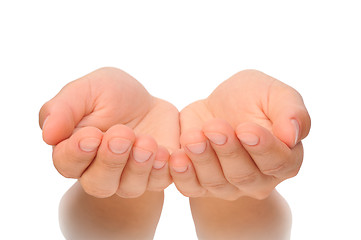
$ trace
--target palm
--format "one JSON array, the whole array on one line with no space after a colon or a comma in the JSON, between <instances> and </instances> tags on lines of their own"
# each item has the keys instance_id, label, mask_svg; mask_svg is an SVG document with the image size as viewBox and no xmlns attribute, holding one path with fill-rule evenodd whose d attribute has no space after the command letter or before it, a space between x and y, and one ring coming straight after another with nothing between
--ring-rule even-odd
<instances>
[{"instance_id":1,"label":"palm","mask_svg":"<svg viewBox=\"0 0 361 240\"><path fill-rule=\"evenodd\" d=\"M187 178L175 173L172 174L174 182L178 189L187 196L214 196L224 199L233 199L242 196L249 196L263 199L268 196L279 182L296 175L302 163L303 149L299 141L308 134L310 120L301 97L294 89L267 75L257 71L247 70L238 73L218 86L206 99L195 102L183 109L180 114L180 119L182 134L180 140L185 153L179 154L172 159L171 164L176 167L178 162L182 163L186 166L191 166ZM193 179L193 184L189 184L189 179Z\"/></svg>"},{"instance_id":2,"label":"palm","mask_svg":"<svg viewBox=\"0 0 361 240\"><path fill-rule=\"evenodd\" d=\"M172 151L178 148L179 136L179 129L178 110L171 104L163 100L154 97L149 94L139 82L136 81L126 74L120 82L118 78L110 78L99 81L98 79L89 81L89 93L91 100L88 107L91 111L86 114L77 125L76 129L88 126L96 127L105 132L111 127L117 124L122 124L126 125L134 130L136 134L149 135L153 137L158 143Z\"/></svg>"},{"instance_id":3,"label":"palm","mask_svg":"<svg viewBox=\"0 0 361 240\"><path fill-rule=\"evenodd\" d=\"M154 105L133 128L136 133L149 135L153 137L158 143L160 145L164 146L171 152L179 148L179 136L180 132L179 121L179 113L177 109L171 104L165 101L160 99L154 98Z\"/></svg>"},{"instance_id":4,"label":"palm","mask_svg":"<svg viewBox=\"0 0 361 240\"><path fill-rule=\"evenodd\" d=\"M53 156L54 164L60 173L67 177L79 179L84 189L90 195L103 197L112 195L116 193L123 197L138 196L148 190L161 191L170 184L170 177L168 168L162 168L167 162L169 155L163 147L167 148L170 153L179 147L179 112L174 106L163 100L151 96L139 82L121 70L112 68L103 68L95 71L81 78L70 83L61 90L58 95L43 106L40 112L40 124L43 129L43 135L45 142L54 146Z\"/></svg>"},{"instance_id":5,"label":"palm","mask_svg":"<svg viewBox=\"0 0 361 240\"><path fill-rule=\"evenodd\" d=\"M142 85L132 77L121 70L110 68L103 68L95 71L65 86L56 97L43 106L40 112L40 125L43 126L45 119L49 118L47 126L43 133L44 139L48 144L55 145L71 136L75 131L88 126L95 127L105 132L114 125L121 124L125 125L133 129L136 134L151 135L159 144L164 146L171 150L178 148L179 144L179 128L178 111L174 106L167 102L156 98L150 95Z\"/></svg>"},{"instance_id":6,"label":"palm","mask_svg":"<svg viewBox=\"0 0 361 240\"><path fill-rule=\"evenodd\" d=\"M204 123L213 118L220 118L229 122L234 129L238 124L246 122L254 122L270 130L272 129L272 123L269 118L268 113L268 96L274 79L261 77L257 78L257 76L248 76L242 73L232 77L217 87L207 99L198 101L191 104L181 111L182 128L200 128Z\"/></svg>"}]
</instances>

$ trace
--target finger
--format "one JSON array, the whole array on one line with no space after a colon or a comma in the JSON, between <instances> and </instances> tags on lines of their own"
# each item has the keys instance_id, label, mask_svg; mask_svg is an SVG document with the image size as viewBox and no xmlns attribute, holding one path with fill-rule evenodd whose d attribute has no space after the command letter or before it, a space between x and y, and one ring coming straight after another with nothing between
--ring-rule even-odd
<instances>
[{"instance_id":1,"label":"finger","mask_svg":"<svg viewBox=\"0 0 361 240\"><path fill-rule=\"evenodd\" d=\"M219 119L215 119L205 123L203 130L208 139L210 140L212 147L216 153L220 162L225 176L228 181L235 186L245 195L254 195L253 197L261 196L261 197L267 194L265 186L270 185L269 181L273 181L268 176L264 176L259 170L254 162L248 153L244 148L238 139L232 126L224 120Z\"/></svg>"},{"instance_id":2,"label":"finger","mask_svg":"<svg viewBox=\"0 0 361 240\"><path fill-rule=\"evenodd\" d=\"M87 115L91 112L92 106L91 96L89 86L86 81L82 80L74 81L68 84L52 99L43 105L39 114L39 123L43 131L43 138L45 142L51 145L55 145L61 141L69 137L72 133L75 127L81 119L82 117Z\"/></svg>"},{"instance_id":3,"label":"finger","mask_svg":"<svg viewBox=\"0 0 361 240\"><path fill-rule=\"evenodd\" d=\"M110 127L119 123L126 123L135 125L134 120L145 114L153 103L149 94L142 85L131 76L119 69L113 68L100 68L68 84L52 99L41 107L39 115L39 123L43 131L43 138L45 142L51 145L55 145L61 141L69 137L77 126L94 126L105 132ZM101 112L101 116L90 114L97 111ZM111 115L112 113L112 117L102 117Z\"/></svg>"},{"instance_id":4,"label":"finger","mask_svg":"<svg viewBox=\"0 0 361 240\"><path fill-rule=\"evenodd\" d=\"M180 148L179 144L180 132L179 113L178 109L169 103L161 99L157 98L153 98L154 106L157 106L157 110L151 112L147 115L148 117L144 119L145 121L140 122L134 130L144 133L149 134L156 140L158 144L164 146L168 151L170 153ZM156 123L152 119L156 119ZM162 112L164 114L158 114ZM152 121L152 123L149 122Z\"/></svg>"},{"instance_id":5,"label":"finger","mask_svg":"<svg viewBox=\"0 0 361 240\"><path fill-rule=\"evenodd\" d=\"M237 127L236 132L238 137L262 173L266 175L273 176L281 180L283 180L295 176L298 172L301 166L303 157L303 148L301 143L299 143L292 149L291 149L266 129L254 123L243 123Z\"/></svg>"},{"instance_id":6,"label":"finger","mask_svg":"<svg viewBox=\"0 0 361 240\"><path fill-rule=\"evenodd\" d=\"M125 167L121 176L120 183L116 193L118 196L126 198L135 198L141 196L145 191L147 187L149 178L150 172L152 168L155 156L158 147L157 144L153 138L149 136L138 136L135 142L127 163Z\"/></svg>"},{"instance_id":7,"label":"finger","mask_svg":"<svg viewBox=\"0 0 361 240\"><path fill-rule=\"evenodd\" d=\"M202 128L203 125L206 120L214 118L212 114L209 110L205 100L199 100L189 105L181 111L179 117L179 121L181 126L180 128L182 132L185 132L189 130L199 129L203 129Z\"/></svg>"},{"instance_id":8,"label":"finger","mask_svg":"<svg viewBox=\"0 0 361 240\"><path fill-rule=\"evenodd\" d=\"M61 175L70 178L78 178L82 175L85 170L91 163L97 154L97 150L102 141L103 133L99 129L92 127L84 127L72 135L70 138L63 141L56 145L53 150L53 159L54 165Z\"/></svg>"},{"instance_id":9,"label":"finger","mask_svg":"<svg viewBox=\"0 0 361 240\"><path fill-rule=\"evenodd\" d=\"M207 190L201 186L198 180L194 169L190 160L186 154L183 150L177 150L170 155L169 165L170 173L174 182L174 183L177 188L184 196L189 197L202 197L207 195Z\"/></svg>"},{"instance_id":10,"label":"finger","mask_svg":"<svg viewBox=\"0 0 361 240\"><path fill-rule=\"evenodd\" d=\"M170 155L166 148L162 146L159 146L154 160L153 167L151 171L147 188L148 191L162 191L170 185L172 181L169 171L168 163Z\"/></svg>"},{"instance_id":11,"label":"finger","mask_svg":"<svg viewBox=\"0 0 361 240\"><path fill-rule=\"evenodd\" d=\"M295 146L299 142L308 135L311 125L311 120L303 101L302 97L297 91L285 84L279 81L275 80L271 86L269 92L268 110L267 115L273 123L273 133L281 140L285 143L291 148Z\"/></svg>"},{"instance_id":12,"label":"finger","mask_svg":"<svg viewBox=\"0 0 361 240\"><path fill-rule=\"evenodd\" d=\"M135 135L132 129L124 125L115 125L108 130L104 135L103 139L96 156L92 163L83 174L80 180L80 182L85 192L86 192L90 195L100 198L104 198L112 196L118 190L121 173L127 162L131 148L135 140Z\"/></svg>"},{"instance_id":13,"label":"finger","mask_svg":"<svg viewBox=\"0 0 361 240\"><path fill-rule=\"evenodd\" d=\"M216 196L234 195L239 190L230 184L229 183L224 176L222 169L216 154L215 153L204 135L201 130L194 130L189 130L183 133L182 134L180 140L181 145L184 147L184 150L192 162L198 178L200 184L205 188Z\"/></svg>"}]
</instances>

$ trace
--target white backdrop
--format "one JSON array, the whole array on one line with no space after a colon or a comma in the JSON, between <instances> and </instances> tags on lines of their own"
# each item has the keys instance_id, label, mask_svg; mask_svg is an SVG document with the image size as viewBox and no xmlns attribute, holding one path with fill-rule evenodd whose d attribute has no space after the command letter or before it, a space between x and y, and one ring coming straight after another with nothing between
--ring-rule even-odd
<instances>
[{"instance_id":1,"label":"white backdrop","mask_svg":"<svg viewBox=\"0 0 361 240\"><path fill-rule=\"evenodd\" d=\"M0 105L1 109L0 210L0 239L63 239L58 227L57 214L58 203L63 194L74 182L59 175L51 163L51 148L42 142L37 115L41 105L55 95L66 83L100 67L111 66L121 68L135 77L154 95L172 102L180 109L198 99L206 97L218 84L240 70L251 68L260 70L296 88L303 96L312 118L312 128L309 137L304 141L305 153L304 163L298 176L281 184L278 189L290 204L293 214L292 239L361 239L360 226L361 204L360 183L361 88L358 83L361 79L361 38L360 33L361 9L355 1L224 1L33 1L0 1ZM197 239L186 199L171 186L166 192L166 201L155 239Z\"/></svg>"}]
</instances>

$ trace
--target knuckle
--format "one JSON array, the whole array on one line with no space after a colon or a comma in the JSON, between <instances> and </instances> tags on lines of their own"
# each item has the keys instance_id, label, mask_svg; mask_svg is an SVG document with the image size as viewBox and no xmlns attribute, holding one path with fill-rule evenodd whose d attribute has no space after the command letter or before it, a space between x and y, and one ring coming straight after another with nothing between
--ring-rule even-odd
<instances>
[{"instance_id":1,"label":"knuckle","mask_svg":"<svg viewBox=\"0 0 361 240\"><path fill-rule=\"evenodd\" d=\"M292 178L296 176L299 172L300 168L294 168L290 170L287 175L286 178Z\"/></svg>"},{"instance_id":2,"label":"knuckle","mask_svg":"<svg viewBox=\"0 0 361 240\"><path fill-rule=\"evenodd\" d=\"M284 169L287 169L288 165L286 161L284 161L280 163L274 167L266 169L261 169L261 172L266 175L278 176L278 175L286 170Z\"/></svg>"},{"instance_id":3,"label":"knuckle","mask_svg":"<svg viewBox=\"0 0 361 240\"><path fill-rule=\"evenodd\" d=\"M260 171L265 175L274 176L281 179L285 179L293 177L297 175L301 167L303 160L303 151L301 148L301 154L297 155L299 156L295 156L294 157L295 153L290 151L282 157L278 159L277 160L273 166L264 167L260 167Z\"/></svg>"},{"instance_id":4,"label":"knuckle","mask_svg":"<svg viewBox=\"0 0 361 240\"><path fill-rule=\"evenodd\" d=\"M233 194L228 196L224 196L221 198L227 201L234 201L238 200L241 196L240 194Z\"/></svg>"},{"instance_id":5,"label":"knuckle","mask_svg":"<svg viewBox=\"0 0 361 240\"><path fill-rule=\"evenodd\" d=\"M156 192L160 192L167 188L169 185L170 184L162 184L158 185L152 185L147 187L148 192L149 191Z\"/></svg>"},{"instance_id":6,"label":"knuckle","mask_svg":"<svg viewBox=\"0 0 361 240\"><path fill-rule=\"evenodd\" d=\"M270 190L261 191L257 191L257 192L251 195L251 197L252 197L258 200L264 200L269 197L273 190L274 189L270 189Z\"/></svg>"},{"instance_id":7,"label":"knuckle","mask_svg":"<svg viewBox=\"0 0 361 240\"><path fill-rule=\"evenodd\" d=\"M238 159L239 157L239 152L238 154L237 149L234 149L230 148L232 149L223 150L223 151L219 153L219 156L225 159Z\"/></svg>"},{"instance_id":8,"label":"knuckle","mask_svg":"<svg viewBox=\"0 0 361 240\"><path fill-rule=\"evenodd\" d=\"M74 153L70 148L66 148L63 153L60 153L60 150L56 151L57 150L53 150L52 157L54 166L55 166L63 171L66 171L76 169L85 165L86 165L87 161L83 158Z\"/></svg>"},{"instance_id":9,"label":"knuckle","mask_svg":"<svg viewBox=\"0 0 361 240\"><path fill-rule=\"evenodd\" d=\"M228 183L225 181L219 181L221 182L217 181L219 182L202 182L200 183L204 188L214 190L219 190L225 188L225 187Z\"/></svg>"},{"instance_id":10,"label":"knuckle","mask_svg":"<svg viewBox=\"0 0 361 240\"><path fill-rule=\"evenodd\" d=\"M163 179L159 181L155 179L151 178L147 187L148 192L149 191L154 191L158 192L162 191L168 187L171 183L172 182L170 178L166 179Z\"/></svg>"},{"instance_id":11,"label":"knuckle","mask_svg":"<svg viewBox=\"0 0 361 240\"><path fill-rule=\"evenodd\" d=\"M200 167L209 165L211 163L212 159L208 157L204 157L206 158L191 159L192 163L194 163L196 165L200 166Z\"/></svg>"},{"instance_id":12,"label":"knuckle","mask_svg":"<svg viewBox=\"0 0 361 240\"><path fill-rule=\"evenodd\" d=\"M82 186L84 190L87 194L97 198L106 198L112 196L114 193L114 191L108 189L104 189L97 186L96 185L90 186L86 184L82 183Z\"/></svg>"},{"instance_id":13,"label":"knuckle","mask_svg":"<svg viewBox=\"0 0 361 240\"><path fill-rule=\"evenodd\" d=\"M171 175L170 177L169 173L165 174L161 174L156 172L152 169L150 173L150 176L149 181L154 182L161 182L165 180L165 179L169 180L171 179Z\"/></svg>"},{"instance_id":14,"label":"knuckle","mask_svg":"<svg viewBox=\"0 0 361 240\"><path fill-rule=\"evenodd\" d=\"M80 177L80 173L79 173L73 168L66 168L60 164L55 164L54 162L54 166L56 169L63 177L68 178L76 179Z\"/></svg>"},{"instance_id":15,"label":"knuckle","mask_svg":"<svg viewBox=\"0 0 361 240\"><path fill-rule=\"evenodd\" d=\"M255 182L257 180L258 176L257 172L251 172L253 173L237 175L228 176L227 179L231 184L237 186L241 186L251 184Z\"/></svg>"},{"instance_id":16,"label":"knuckle","mask_svg":"<svg viewBox=\"0 0 361 240\"><path fill-rule=\"evenodd\" d=\"M148 169L138 168L140 169L136 168L129 168L129 170L130 174L131 174L137 178L143 178L149 176L150 172L150 170Z\"/></svg>"},{"instance_id":17,"label":"knuckle","mask_svg":"<svg viewBox=\"0 0 361 240\"><path fill-rule=\"evenodd\" d=\"M180 190L181 194L182 194L186 197L196 198L200 197L204 197L206 195L207 191L206 189L202 189L200 190L192 191L188 191Z\"/></svg>"},{"instance_id":18,"label":"knuckle","mask_svg":"<svg viewBox=\"0 0 361 240\"><path fill-rule=\"evenodd\" d=\"M67 178L76 179L80 177L74 173L70 171L58 170L58 171L63 177Z\"/></svg>"},{"instance_id":19,"label":"knuckle","mask_svg":"<svg viewBox=\"0 0 361 240\"><path fill-rule=\"evenodd\" d=\"M69 158L68 162L73 165L75 166L79 166L84 165L84 161L85 163L84 159L77 157L72 157L70 158ZM56 156L54 160L55 162L59 162L63 160L64 162L64 159L58 159ZM70 154L68 155L67 153L67 156L73 156Z\"/></svg>"},{"instance_id":20,"label":"knuckle","mask_svg":"<svg viewBox=\"0 0 361 240\"><path fill-rule=\"evenodd\" d=\"M125 198L137 198L141 196L142 194L143 196L144 191L137 191L139 192L135 191L123 190L119 190L115 193L120 197Z\"/></svg>"},{"instance_id":21,"label":"knuckle","mask_svg":"<svg viewBox=\"0 0 361 240\"><path fill-rule=\"evenodd\" d=\"M126 164L126 161L117 159L106 158L102 158L104 159L101 159L102 164L107 168L105 169L112 171L112 170L117 171L124 168Z\"/></svg>"},{"instance_id":22,"label":"knuckle","mask_svg":"<svg viewBox=\"0 0 361 240\"><path fill-rule=\"evenodd\" d=\"M164 189L166 189L161 186L150 186L146 189L149 191L154 192L160 192L164 190Z\"/></svg>"}]
</instances>

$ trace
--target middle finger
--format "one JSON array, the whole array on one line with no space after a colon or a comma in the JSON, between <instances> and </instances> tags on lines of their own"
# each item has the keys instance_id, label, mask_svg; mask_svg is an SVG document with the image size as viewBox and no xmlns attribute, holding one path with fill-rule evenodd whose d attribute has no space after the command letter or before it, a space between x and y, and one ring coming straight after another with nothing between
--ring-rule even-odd
<instances>
[{"instance_id":1,"label":"middle finger","mask_svg":"<svg viewBox=\"0 0 361 240\"><path fill-rule=\"evenodd\" d=\"M181 145L183 146L186 153L191 160L195 169L198 179L201 185L216 196L235 195L238 190L236 187L231 185L224 176L221 166L218 159L209 142L201 130L190 130L184 133L183 133L180 139Z\"/></svg>"}]
</instances>

